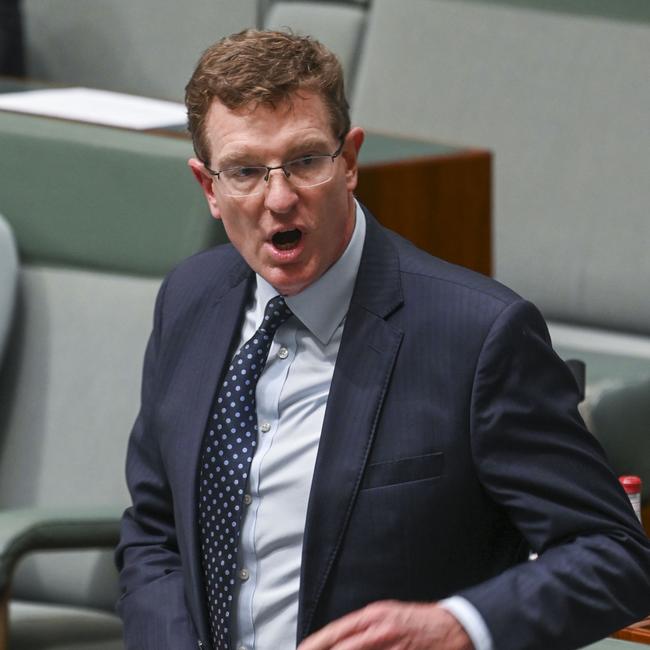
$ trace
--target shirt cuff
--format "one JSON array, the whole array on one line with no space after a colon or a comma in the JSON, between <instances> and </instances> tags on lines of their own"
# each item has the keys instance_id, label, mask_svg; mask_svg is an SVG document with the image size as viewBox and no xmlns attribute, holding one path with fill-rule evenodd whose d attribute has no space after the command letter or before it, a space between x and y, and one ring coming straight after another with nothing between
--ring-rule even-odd
<instances>
[{"instance_id":1,"label":"shirt cuff","mask_svg":"<svg viewBox=\"0 0 650 650\"><path fill-rule=\"evenodd\" d=\"M461 624L472 641L475 650L493 650L493 647L491 635L483 618L474 605L464 598L460 596L452 596L437 603L451 613Z\"/></svg>"}]
</instances>

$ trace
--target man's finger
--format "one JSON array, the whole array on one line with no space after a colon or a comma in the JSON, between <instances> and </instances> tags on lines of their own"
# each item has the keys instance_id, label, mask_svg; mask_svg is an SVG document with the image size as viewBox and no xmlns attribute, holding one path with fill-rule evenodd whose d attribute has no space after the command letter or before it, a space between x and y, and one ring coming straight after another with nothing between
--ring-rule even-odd
<instances>
[{"instance_id":1,"label":"man's finger","mask_svg":"<svg viewBox=\"0 0 650 650\"><path fill-rule=\"evenodd\" d=\"M297 650L329 650L339 644L354 637L359 637L354 639L357 645L350 645L349 647L357 648L372 647L369 643L370 635L365 633L371 632L372 627L383 621L382 611L386 608L385 604L376 603L346 615L327 625L306 639L299 645ZM367 645L358 645L363 642Z\"/></svg>"}]
</instances>

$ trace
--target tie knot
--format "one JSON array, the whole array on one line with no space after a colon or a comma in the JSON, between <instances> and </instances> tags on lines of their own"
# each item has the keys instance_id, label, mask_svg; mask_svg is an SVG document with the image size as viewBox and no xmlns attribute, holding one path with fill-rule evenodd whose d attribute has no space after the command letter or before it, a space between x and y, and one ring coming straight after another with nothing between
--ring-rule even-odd
<instances>
[{"instance_id":1,"label":"tie knot","mask_svg":"<svg viewBox=\"0 0 650 650\"><path fill-rule=\"evenodd\" d=\"M259 329L270 334L274 333L292 314L283 297L279 295L273 298L267 303L262 323Z\"/></svg>"}]
</instances>

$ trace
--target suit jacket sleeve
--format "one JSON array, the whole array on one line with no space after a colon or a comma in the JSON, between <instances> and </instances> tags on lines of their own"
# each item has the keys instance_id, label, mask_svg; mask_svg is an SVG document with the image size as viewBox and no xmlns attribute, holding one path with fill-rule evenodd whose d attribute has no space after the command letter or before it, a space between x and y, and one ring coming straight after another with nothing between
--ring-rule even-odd
<instances>
[{"instance_id":1,"label":"suit jacket sleeve","mask_svg":"<svg viewBox=\"0 0 650 650\"><path fill-rule=\"evenodd\" d=\"M493 324L483 346L476 369L471 408L471 444L475 465L483 486L507 512L540 559L520 564L493 578L461 592L481 613L491 632L495 648L521 649L576 648L646 615L650 610L650 553L648 541L594 437L584 427L576 409L577 397L574 379L555 356L549 343L545 324L534 306L519 300L506 308Z\"/></svg>"},{"instance_id":2,"label":"suit jacket sleeve","mask_svg":"<svg viewBox=\"0 0 650 650\"><path fill-rule=\"evenodd\" d=\"M116 553L116 560L120 574L122 595L118 603L118 611L124 622L125 646L127 650L197 650L198 639L185 602L182 568L176 533L171 492L162 460L152 417L162 324L162 315L166 281L161 288L157 299L154 320L154 328L146 350L143 373L141 409L131 434L127 458L127 480L133 504L123 515L121 540Z\"/></svg>"}]
</instances>

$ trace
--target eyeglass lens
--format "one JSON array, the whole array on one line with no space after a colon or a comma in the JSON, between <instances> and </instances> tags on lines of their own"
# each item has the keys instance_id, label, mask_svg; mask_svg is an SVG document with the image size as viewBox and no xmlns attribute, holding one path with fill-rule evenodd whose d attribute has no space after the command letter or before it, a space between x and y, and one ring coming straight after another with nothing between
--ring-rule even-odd
<instances>
[{"instance_id":1,"label":"eyeglass lens","mask_svg":"<svg viewBox=\"0 0 650 650\"><path fill-rule=\"evenodd\" d=\"M333 174L333 160L331 155L317 155L304 157L290 161L275 169L281 169L290 183L297 187L310 187L325 183L331 179ZM252 166L250 167L238 167L221 171L220 178L225 192L237 196L243 196L262 192L268 175L270 180L270 172L266 166Z\"/></svg>"}]
</instances>

